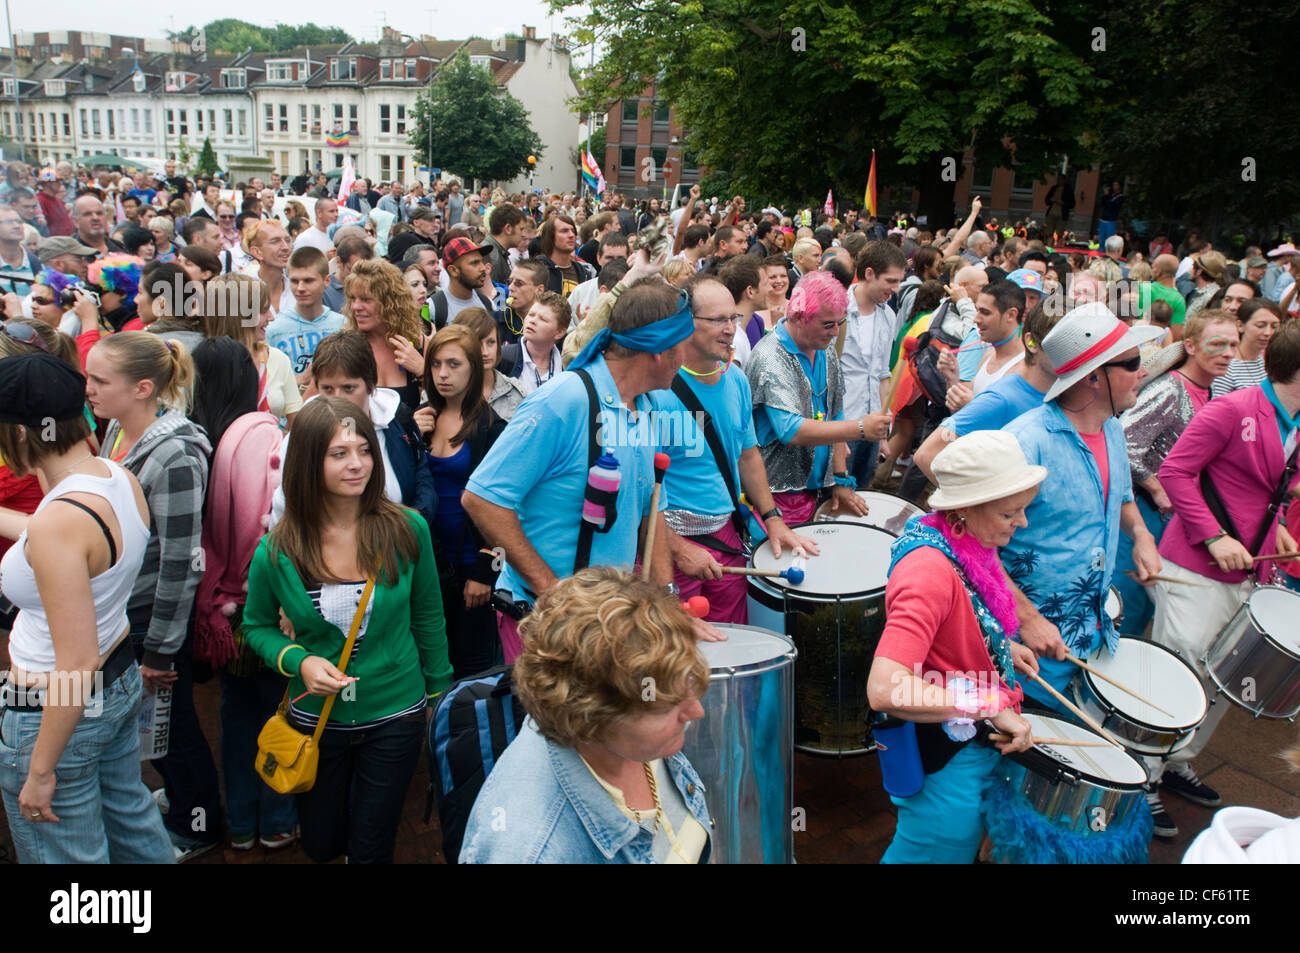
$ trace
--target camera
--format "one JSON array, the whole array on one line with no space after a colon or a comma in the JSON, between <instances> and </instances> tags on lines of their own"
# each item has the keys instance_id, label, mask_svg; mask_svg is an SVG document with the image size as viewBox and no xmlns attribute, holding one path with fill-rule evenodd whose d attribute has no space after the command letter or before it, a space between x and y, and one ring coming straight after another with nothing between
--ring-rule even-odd
<instances>
[{"instance_id":1,"label":"camera","mask_svg":"<svg viewBox=\"0 0 1300 953\"><path fill-rule=\"evenodd\" d=\"M74 307L77 302L76 291L80 290L89 295L98 309L101 305L101 301L97 293L86 288L82 287L68 287L61 292L59 298L59 302L62 307L66 309Z\"/></svg>"}]
</instances>

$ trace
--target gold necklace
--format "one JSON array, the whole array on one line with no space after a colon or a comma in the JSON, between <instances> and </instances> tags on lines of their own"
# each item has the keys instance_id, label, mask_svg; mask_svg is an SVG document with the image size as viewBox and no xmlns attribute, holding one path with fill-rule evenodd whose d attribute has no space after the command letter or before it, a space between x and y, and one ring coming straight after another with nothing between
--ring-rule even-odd
<instances>
[{"instance_id":1,"label":"gold necklace","mask_svg":"<svg viewBox=\"0 0 1300 953\"><path fill-rule=\"evenodd\" d=\"M70 473L85 462L96 459L94 453L79 460L71 466L63 470L50 480L50 487L57 485L62 476Z\"/></svg>"},{"instance_id":2,"label":"gold necklace","mask_svg":"<svg viewBox=\"0 0 1300 953\"><path fill-rule=\"evenodd\" d=\"M651 764L643 761L643 767L652 795L655 813L655 825L652 829L652 833L657 830L659 825L663 823L666 832L670 829L663 811L657 788L657 782ZM638 812L638 821L640 812Z\"/></svg>"}]
</instances>

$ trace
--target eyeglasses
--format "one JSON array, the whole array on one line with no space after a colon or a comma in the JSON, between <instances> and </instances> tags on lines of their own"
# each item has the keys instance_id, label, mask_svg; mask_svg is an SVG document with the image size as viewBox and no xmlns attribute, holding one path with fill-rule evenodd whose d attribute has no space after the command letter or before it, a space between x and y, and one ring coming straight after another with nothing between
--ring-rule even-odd
<instances>
[{"instance_id":1,"label":"eyeglasses","mask_svg":"<svg viewBox=\"0 0 1300 953\"><path fill-rule=\"evenodd\" d=\"M825 322L821 322L821 327L826 331L837 331L845 323L846 319L841 319L837 321Z\"/></svg>"},{"instance_id":2,"label":"eyeglasses","mask_svg":"<svg viewBox=\"0 0 1300 953\"><path fill-rule=\"evenodd\" d=\"M28 325L16 324L11 327L7 324L0 324L0 333L23 344L36 347L43 352L49 354L49 349L45 341L35 329Z\"/></svg>"},{"instance_id":3,"label":"eyeglasses","mask_svg":"<svg viewBox=\"0 0 1300 953\"><path fill-rule=\"evenodd\" d=\"M728 325L737 325L743 316L739 314L731 314L733 315L715 318L704 318L696 315L695 320L700 321L715 329Z\"/></svg>"},{"instance_id":4,"label":"eyeglasses","mask_svg":"<svg viewBox=\"0 0 1300 953\"><path fill-rule=\"evenodd\" d=\"M1123 361L1114 361L1106 363L1104 367L1117 367L1129 372L1134 372L1138 371L1142 363L1142 357L1139 355Z\"/></svg>"}]
</instances>

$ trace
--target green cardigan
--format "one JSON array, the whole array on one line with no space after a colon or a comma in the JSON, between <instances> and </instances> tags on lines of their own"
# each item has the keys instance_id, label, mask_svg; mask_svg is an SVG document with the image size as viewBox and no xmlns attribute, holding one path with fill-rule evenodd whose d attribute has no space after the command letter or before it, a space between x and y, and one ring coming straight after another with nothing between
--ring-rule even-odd
<instances>
[{"instance_id":1,"label":"green cardigan","mask_svg":"<svg viewBox=\"0 0 1300 953\"><path fill-rule=\"evenodd\" d=\"M394 586L376 585L371 596L371 615L354 661L347 666L345 674L359 679L338 695L328 720L343 725L364 723L401 711L415 704L423 694L432 697L450 685L451 675L439 581L427 523L412 512L410 522L420 547L417 562L405 564ZM318 654L337 666L346 641L346 632L325 621L315 607L295 567L283 552L272 562L268 538L263 538L255 551L249 571L248 596L242 619L246 642L270 666L291 677L288 697L295 698L307 691L298 673L303 659ZM325 696L308 695L295 703L301 711L319 715ZM293 625L297 640L287 638L280 629L280 609Z\"/></svg>"}]
</instances>

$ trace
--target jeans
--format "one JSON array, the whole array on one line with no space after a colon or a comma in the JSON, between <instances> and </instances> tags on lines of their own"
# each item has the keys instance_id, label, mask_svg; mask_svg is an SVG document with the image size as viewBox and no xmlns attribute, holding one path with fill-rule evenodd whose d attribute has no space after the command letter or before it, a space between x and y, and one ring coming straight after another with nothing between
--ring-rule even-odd
<instances>
[{"instance_id":1,"label":"jeans","mask_svg":"<svg viewBox=\"0 0 1300 953\"><path fill-rule=\"evenodd\" d=\"M850 455L848 465L848 472L856 481L858 490L866 490L874 474L879 462L879 441L862 441L849 442Z\"/></svg>"},{"instance_id":2,"label":"jeans","mask_svg":"<svg viewBox=\"0 0 1300 953\"><path fill-rule=\"evenodd\" d=\"M1136 566L1132 556L1133 544L1127 533L1120 532L1115 572L1112 577L1112 584L1119 592L1122 599L1123 618L1118 630L1121 635L1143 635L1154 614L1155 608L1148 588L1126 574L1126 570L1135 570ZM1168 521L1140 494L1136 496L1136 504L1147 528L1154 536L1158 545Z\"/></svg>"},{"instance_id":3,"label":"jeans","mask_svg":"<svg viewBox=\"0 0 1300 953\"><path fill-rule=\"evenodd\" d=\"M308 792L297 796L302 848L312 860L325 863L346 852L349 863L364 864L392 863L394 846L404 801L419 758L426 727L426 714L422 712L369 729L353 730L325 730L321 736L319 763L314 787Z\"/></svg>"},{"instance_id":4,"label":"jeans","mask_svg":"<svg viewBox=\"0 0 1300 953\"><path fill-rule=\"evenodd\" d=\"M465 604L464 591L468 567L454 567L440 566L439 573L448 644L449 660L453 666L453 679L465 678L501 664L502 650L497 628L496 615L489 602L470 610Z\"/></svg>"},{"instance_id":5,"label":"jeans","mask_svg":"<svg viewBox=\"0 0 1300 953\"><path fill-rule=\"evenodd\" d=\"M133 666L104 690L102 700L92 700L92 710L102 704L99 714L82 716L56 765L56 780L51 807L59 823L33 823L21 813L18 798L27 777L43 713L0 710L0 784L13 841L22 864L63 863L175 863L174 854L160 814L141 777L137 715L143 691L140 668Z\"/></svg>"},{"instance_id":6,"label":"jeans","mask_svg":"<svg viewBox=\"0 0 1300 953\"><path fill-rule=\"evenodd\" d=\"M270 669L263 669L248 678L221 672L221 749L222 773L225 789L228 829L235 834L260 834L265 837L275 834L292 832L298 821L294 796L278 794L259 778L254 767L257 750L257 738L264 724L274 713L285 691L286 679Z\"/></svg>"},{"instance_id":7,"label":"jeans","mask_svg":"<svg viewBox=\"0 0 1300 953\"><path fill-rule=\"evenodd\" d=\"M221 812L217 771L208 743L203 734L193 703L192 628L181 648L174 658L174 668L178 677L172 685L172 703L168 754L151 762L164 780L165 792L170 805L165 824L174 839L184 843L216 844L220 839ZM130 634L138 657L142 656L148 625L132 623Z\"/></svg>"}]
</instances>

